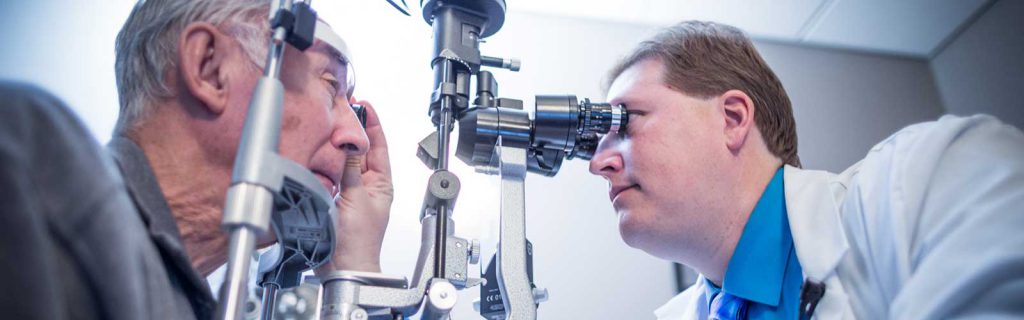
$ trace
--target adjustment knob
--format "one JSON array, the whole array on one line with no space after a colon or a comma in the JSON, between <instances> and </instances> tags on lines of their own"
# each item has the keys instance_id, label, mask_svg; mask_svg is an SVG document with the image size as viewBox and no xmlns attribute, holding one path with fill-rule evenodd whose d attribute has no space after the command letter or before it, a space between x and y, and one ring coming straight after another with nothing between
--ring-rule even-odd
<instances>
[{"instance_id":1,"label":"adjustment knob","mask_svg":"<svg viewBox=\"0 0 1024 320\"><path fill-rule=\"evenodd\" d=\"M543 288L533 288L532 291L535 303L539 304L540 303L547 301L549 298L549 294L547 289Z\"/></svg>"},{"instance_id":2,"label":"adjustment knob","mask_svg":"<svg viewBox=\"0 0 1024 320\"><path fill-rule=\"evenodd\" d=\"M478 240L474 239L475 240L471 240L469 250L469 264L478 264L480 259L481 251L481 245Z\"/></svg>"}]
</instances>

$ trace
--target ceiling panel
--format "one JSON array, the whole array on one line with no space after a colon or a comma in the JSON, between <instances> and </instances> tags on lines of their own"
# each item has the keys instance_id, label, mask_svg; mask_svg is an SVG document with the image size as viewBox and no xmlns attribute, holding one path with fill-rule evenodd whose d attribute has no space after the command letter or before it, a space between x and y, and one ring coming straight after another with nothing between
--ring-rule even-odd
<instances>
[{"instance_id":1,"label":"ceiling panel","mask_svg":"<svg viewBox=\"0 0 1024 320\"><path fill-rule=\"evenodd\" d=\"M707 20L721 22L736 26L756 37L793 41L797 40L797 34L821 4L823 0L748 1L738 0L710 1L690 0L607 1L581 0L507 0L508 11L531 12L647 25L666 26L688 19Z\"/></svg>"},{"instance_id":2,"label":"ceiling panel","mask_svg":"<svg viewBox=\"0 0 1024 320\"><path fill-rule=\"evenodd\" d=\"M725 0L721 1L697 0L507 0L508 10L589 19L656 26L667 26L686 19L708 20L726 23L739 27L755 38L919 57L927 57L949 37L993 0L790 0L777 1L757 0Z\"/></svg>"},{"instance_id":3,"label":"ceiling panel","mask_svg":"<svg viewBox=\"0 0 1024 320\"><path fill-rule=\"evenodd\" d=\"M944 39L952 34L978 10L985 6L988 0L913 0L893 1L871 0L837 0L825 7L818 21L810 26L803 40L810 43L895 53L923 57L928 56Z\"/></svg>"}]
</instances>

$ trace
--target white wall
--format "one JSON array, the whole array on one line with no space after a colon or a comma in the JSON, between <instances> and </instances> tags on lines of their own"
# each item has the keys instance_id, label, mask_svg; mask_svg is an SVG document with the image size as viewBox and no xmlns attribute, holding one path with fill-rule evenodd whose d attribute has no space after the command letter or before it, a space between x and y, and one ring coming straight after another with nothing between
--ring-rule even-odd
<instances>
[{"instance_id":1,"label":"white wall","mask_svg":"<svg viewBox=\"0 0 1024 320\"><path fill-rule=\"evenodd\" d=\"M617 234L616 219L607 199L605 182L586 173L586 163L575 161L564 164L558 178L528 177L528 233L535 246L536 283L550 290L551 300L540 306L540 319L649 319L652 310L673 295L674 283L670 265L624 245ZM839 170L856 161L870 146L905 124L935 117L942 111L927 65L920 61L758 42L764 56L780 76L794 102L803 159L808 168ZM411 275L419 243L418 213L429 171L414 157L416 142L432 130L426 114L430 91L430 30L421 19L402 17L382 1L313 2L320 12L347 40L355 55L358 97L372 101L379 110L388 136L396 181L396 199L384 248L384 273ZM134 1L125 0L90 3L0 2L0 40L11 45L0 54L0 77L37 82L68 101L102 142L107 140L116 117L117 103L113 74L113 39ZM599 84L611 64L651 31L652 27L511 13L500 33L481 46L484 54L523 59L522 72L495 71L503 96L523 99L532 107L534 94L575 94L601 100ZM498 192L491 178L473 172L458 161L451 162L464 187L455 214L458 235L469 238L493 238ZM454 319L474 319L471 302L476 290L462 293Z\"/></svg>"},{"instance_id":2,"label":"white wall","mask_svg":"<svg viewBox=\"0 0 1024 320\"><path fill-rule=\"evenodd\" d=\"M114 73L114 38L132 8L134 2L129 0L110 1L0 1L0 43L4 43L0 58L0 79L13 79L34 83L54 93L74 109L100 141L107 141L116 122L118 104Z\"/></svg>"},{"instance_id":3,"label":"white wall","mask_svg":"<svg viewBox=\"0 0 1024 320\"><path fill-rule=\"evenodd\" d=\"M1024 129L1024 99L1019 98L1024 85L1024 23L1024 1L1001 0L995 3L972 24L968 27L931 61L931 66L943 100L949 113L962 114L988 113L996 116L1005 122Z\"/></svg>"}]
</instances>

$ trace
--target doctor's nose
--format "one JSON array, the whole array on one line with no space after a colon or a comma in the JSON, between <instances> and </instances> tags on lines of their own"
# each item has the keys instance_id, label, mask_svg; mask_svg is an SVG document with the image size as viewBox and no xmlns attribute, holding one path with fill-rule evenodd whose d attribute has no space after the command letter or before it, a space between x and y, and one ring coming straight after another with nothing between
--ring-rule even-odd
<instances>
[{"instance_id":1,"label":"doctor's nose","mask_svg":"<svg viewBox=\"0 0 1024 320\"><path fill-rule=\"evenodd\" d=\"M615 148L617 137L614 136L617 134L609 134L602 138L596 150L593 158L591 159L589 169L592 174L601 176L610 180L612 176L622 172L623 168L623 160L620 152Z\"/></svg>"}]
</instances>

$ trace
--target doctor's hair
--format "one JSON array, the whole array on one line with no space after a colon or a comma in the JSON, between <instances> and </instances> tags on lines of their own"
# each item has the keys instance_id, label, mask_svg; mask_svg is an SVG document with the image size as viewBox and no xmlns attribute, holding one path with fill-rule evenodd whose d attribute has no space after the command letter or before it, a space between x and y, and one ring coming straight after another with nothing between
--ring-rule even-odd
<instances>
[{"instance_id":1,"label":"doctor's hair","mask_svg":"<svg viewBox=\"0 0 1024 320\"><path fill-rule=\"evenodd\" d=\"M778 78L760 55L747 35L737 28L719 23L699 21L684 21L661 31L649 39L642 42L610 71L605 84L605 90L624 71L640 61L651 58L660 59L664 66L663 81L672 89L697 98L707 99L735 89L742 91L749 95L755 106L754 119L770 152L781 159L783 163L797 167L801 166L797 151L796 126L789 97Z\"/></svg>"},{"instance_id":2,"label":"doctor's hair","mask_svg":"<svg viewBox=\"0 0 1024 320\"><path fill-rule=\"evenodd\" d=\"M195 22L205 22L210 23L236 40L257 66L263 66L270 30L267 22L271 3L265 0L140 0L133 9L116 38L115 47L116 54L115 63L116 81L119 95L120 111L115 134L129 131L152 111L154 100L169 97L172 93L167 83L169 73L173 73L178 63L178 39L188 25Z\"/></svg>"}]
</instances>

